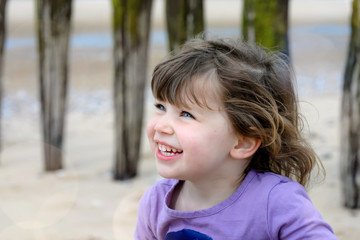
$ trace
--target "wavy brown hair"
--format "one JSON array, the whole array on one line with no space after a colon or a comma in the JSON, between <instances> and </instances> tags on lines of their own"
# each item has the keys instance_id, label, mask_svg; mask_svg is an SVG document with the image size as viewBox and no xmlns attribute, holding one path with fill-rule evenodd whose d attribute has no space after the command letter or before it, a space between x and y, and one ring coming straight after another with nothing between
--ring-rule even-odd
<instances>
[{"instance_id":1,"label":"wavy brown hair","mask_svg":"<svg viewBox=\"0 0 360 240\"><path fill-rule=\"evenodd\" d=\"M317 166L319 170L323 170L321 163L313 150L301 134L303 125L298 110L298 102L293 82L294 75L285 55L277 52L270 51L260 46L249 44L239 40L205 40L200 37L187 42L176 53L172 53L169 58L156 66L154 70L151 86L155 98L176 105L185 104L184 98L190 99L199 104L206 103L206 95L199 96L198 91L193 87L195 80L204 75L210 86L219 86L216 90L222 101L234 129L243 136L260 139L262 144L252 158L247 170L253 169L265 172L272 172L292 178L304 186L308 183L313 168Z\"/></svg>"}]
</instances>

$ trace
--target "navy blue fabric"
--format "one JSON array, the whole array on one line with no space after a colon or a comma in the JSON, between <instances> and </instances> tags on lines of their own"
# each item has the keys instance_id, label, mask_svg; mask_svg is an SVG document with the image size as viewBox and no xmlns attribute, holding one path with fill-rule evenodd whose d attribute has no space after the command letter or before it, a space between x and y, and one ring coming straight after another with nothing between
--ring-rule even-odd
<instances>
[{"instance_id":1,"label":"navy blue fabric","mask_svg":"<svg viewBox=\"0 0 360 240\"><path fill-rule=\"evenodd\" d=\"M184 229L182 230L177 232L173 232L167 233L164 240L211 240L213 239L204 234L188 229Z\"/></svg>"}]
</instances>

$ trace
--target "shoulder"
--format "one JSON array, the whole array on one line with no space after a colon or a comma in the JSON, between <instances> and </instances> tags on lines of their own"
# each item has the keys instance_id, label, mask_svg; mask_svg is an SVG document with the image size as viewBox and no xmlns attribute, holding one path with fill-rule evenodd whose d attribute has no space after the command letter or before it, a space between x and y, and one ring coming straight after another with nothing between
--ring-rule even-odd
<instances>
[{"instance_id":1,"label":"shoulder","mask_svg":"<svg viewBox=\"0 0 360 240\"><path fill-rule=\"evenodd\" d=\"M262 192L264 197L267 204L268 211L276 210L277 213L283 209L288 209L290 208L294 210L301 208L313 208L312 203L304 187L298 183L284 176L268 172L255 172L255 177L253 178L251 187L257 189L257 191Z\"/></svg>"},{"instance_id":2,"label":"shoulder","mask_svg":"<svg viewBox=\"0 0 360 240\"><path fill-rule=\"evenodd\" d=\"M251 180L249 183L250 187L259 190L267 192L269 194L278 194L285 193L289 190L295 190L302 191L306 192L303 186L296 182L284 176L269 172L260 172L253 170L249 173L251 173Z\"/></svg>"},{"instance_id":3,"label":"shoulder","mask_svg":"<svg viewBox=\"0 0 360 240\"><path fill-rule=\"evenodd\" d=\"M272 202L276 202L276 206L280 207L284 207L287 205L293 206L294 205L301 206L304 204L307 206L312 204L310 199L307 193L305 188L300 184L284 176L273 173L268 172L262 173L256 172L256 180L261 188L266 190L268 194L268 203L270 207Z\"/></svg>"},{"instance_id":4,"label":"shoulder","mask_svg":"<svg viewBox=\"0 0 360 240\"><path fill-rule=\"evenodd\" d=\"M269 234L271 239L277 239L278 235L282 239L336 239L331 228L322 218L320 214L311 201L304 187L298 183L286 177L272 173L262 173L256 172L255 176L253 180L259 188L264 190L264 202L266 202L266 219Z\"/></svg>"},{"instance_id":5,"label":"shoulder","mask_svg":"<svg viewBox=\"0 0 360 240\"><path fill-rule=\"evenodd\" d=\"M267 212L278 208L287 207L285 208L291 207L293 202L299 203L300 202L312 203L311 202L303 186L297 183L286 177L269 172L260 172L255 170L251 170L243 182L242 187L244 190L241 200L248 202L254 206L254 208L258 209L257 214L269 214L265 212ZM261 206L261 208L255 207L257 206Z\"/></svg>"}]
</instances>

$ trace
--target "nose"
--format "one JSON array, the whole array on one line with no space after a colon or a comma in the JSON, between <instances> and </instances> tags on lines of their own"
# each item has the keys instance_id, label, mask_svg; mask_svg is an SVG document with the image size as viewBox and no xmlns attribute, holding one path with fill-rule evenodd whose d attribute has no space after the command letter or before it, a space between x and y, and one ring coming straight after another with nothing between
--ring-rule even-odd
<instances>
[{"instance_id":1,"label":"nose","mask_svg":"<svg viewBox=\"0 0 360 240\"><path fill-rule=\"evenodd\" d=\"M170 135L174 133L173 127L172 126L171 121L168 117L164 116L158 118L154 125L154 129L157 133L166 134Z\"/></svg>"}]
</instances>

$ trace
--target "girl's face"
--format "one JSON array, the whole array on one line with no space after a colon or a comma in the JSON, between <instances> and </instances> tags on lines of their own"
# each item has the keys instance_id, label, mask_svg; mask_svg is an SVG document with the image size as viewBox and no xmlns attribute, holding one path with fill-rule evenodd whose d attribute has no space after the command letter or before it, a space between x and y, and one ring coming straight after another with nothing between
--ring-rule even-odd
<instances>
[{"instance_id":1,"label":"girl's face","mask_svg":"<svg viewBox=\"0 0 360 240\"><path fill-rule=\"evenodd\" d=\"M155 153L157 170L162 177L193 181L202 180L210 181L220 178L226 177L236 160L230 157L230 151L236 144L238 139L236 134L232 127L231 123L223 109L222 104L211 96L206 100L209 107L201 107L194 103L187 102L188 107L179 107L166 102L157 101L155 105L156 109L154 114L147 126L147 133L152 150Z\"/></svg>"}]
</instances>

